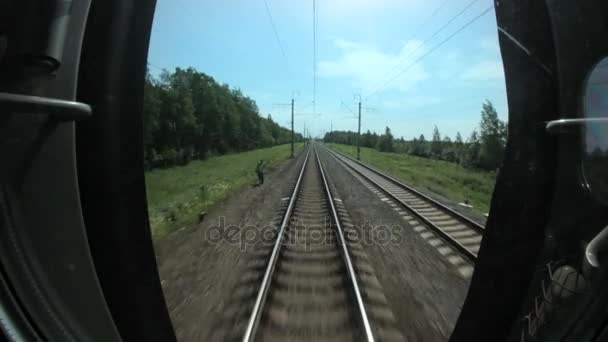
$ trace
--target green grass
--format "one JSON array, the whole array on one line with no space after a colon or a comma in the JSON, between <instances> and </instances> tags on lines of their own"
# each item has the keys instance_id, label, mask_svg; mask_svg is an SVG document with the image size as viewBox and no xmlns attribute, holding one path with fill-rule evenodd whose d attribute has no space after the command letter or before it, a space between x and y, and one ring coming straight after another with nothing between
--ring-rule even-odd
<instances>
[{"instance_id":1,"label":"green grass","mask_svg":"<svg viewBox=\"0 0 608 342\"><path fill-rule=\"evenodd\" d=\"M488 213L496 176L495 172L466 169L455 163L424 158L404 154L380 152L374 149L366 148L361 148L361 160L380 169L401 180L419 190L427 190L459 203L468 200L469 204L474 205L474 210L481 214ZM356 147L347 145L329 144L337 150L352 156L356 156Z\"/></svg>"},{"instance_id":2,"label":"green grass","mask_svg":"<svg viewBox=\"0 0 608 342\"><path fill-rule=\"evenodd\" d=\"M199 213L222 201L231 194L249 185L253 185L258 180L255 171L255 166L260 159L267 161L266 172L271 171L289 158L290 152L290 144L215 157L200 161L194 161L185 166L181 166L165 169L159 169L146 172L146 182L151 229L154 239L160 239L173 231L196 222ZM295 150L300 150L303 144L298 144Z\"/></svg>"}]
</instances>

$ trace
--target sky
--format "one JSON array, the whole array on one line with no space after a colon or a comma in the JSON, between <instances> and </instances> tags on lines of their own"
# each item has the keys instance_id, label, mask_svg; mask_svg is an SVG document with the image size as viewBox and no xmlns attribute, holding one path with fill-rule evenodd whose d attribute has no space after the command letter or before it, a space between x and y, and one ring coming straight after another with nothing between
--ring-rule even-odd
<instances>
[{"instance_id":1,"label":"sky","mask_svg":"<svg viewBox=\"0 0 608 342\"><path fill-rule=\"evenodd\" d=\"M270 115L282 126L289 127L291 118L289 102L295 98L295 129L301 133L305 126L312 136L320 136L331 129L356 131L358 101L362 103L362 133L368 130L382 133L387 125L396 137L408 139L424 134L427 139L432 136L433 127L437 125L441 133L453 139L458 131L465 139L479 126L481 105L486 98L494 104L501 119L506 120L508 116L504 75L498 42L495 13L493 9L453 36L457 30L494 5L490 0L315 0L316 30L313 30L313 0L229 0L215 1L193 0L158 0L153 27L148 60L153 74L159 74L161 69L172 70L176 67L192 67L236 88L256 101L262 116ZM459 12L463 13L450 22Z\"/></svg>"}]
</instances>

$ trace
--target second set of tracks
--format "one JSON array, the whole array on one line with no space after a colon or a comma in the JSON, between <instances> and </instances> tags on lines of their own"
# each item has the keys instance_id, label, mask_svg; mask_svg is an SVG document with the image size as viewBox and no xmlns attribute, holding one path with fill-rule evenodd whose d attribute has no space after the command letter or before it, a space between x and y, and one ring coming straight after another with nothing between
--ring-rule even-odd
<instances>
[{"instance_id":1,"label":"second set of tracks","mask_svg":"<svg viewBox=\"0 0 608 342\"><path fill-rule=\"evenodd\" d=\"M367 181L397 203L404 209L442 237L448 244L452 246L473 263L476 262L478 253L485 230L483 225L411 187L391 176L366 164L360 162L347 155L326 148L326 151L347 168Z\"/></svg>"}]
</instances>

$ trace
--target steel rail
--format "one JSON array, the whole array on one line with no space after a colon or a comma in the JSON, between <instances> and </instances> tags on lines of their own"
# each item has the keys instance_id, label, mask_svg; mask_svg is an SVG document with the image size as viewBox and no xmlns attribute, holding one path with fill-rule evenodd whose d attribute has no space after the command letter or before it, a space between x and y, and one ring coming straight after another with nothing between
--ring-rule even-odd
<instances>
[{"instance_id":1,"label":"steel rail","mask_svg":"<svg viewBox=\"0 0 608 342\"><path fill-rule=\"evenodd\" d=\"M263 311L263 307L265 303L272 277L277 263L284 234L292 213L297 195L300 187L310 151L310 146L308 149L294 189L291 196L290 201L282 221L264 276L249 320L245 332L243 339L244 342L249 342L255 340L255 333L259 324Z\"/></svg>"},{"instance_id":2,"label":"steel rail","mask_svg":"<svg viewBox=\"0 0 608 342\"><path fill-rule=\"evenodd\" d=\"M358 161L351 157L341 152L330 149L324 146L327 149L342 156L379 175L401 187L430 202L434 206L446 211L473 228L482 234L485 232L485 227L479 223L439 202L406 184L402 183L401 181L390 175L362 162Z\"/></svg>"},{"instance_id":3,"label":"steel rail","mask_svg":"<svg viewBox=\"0 0 608 342\"><path fill-rule=\"evenodd\" d=\"M475 263L478 255L463 245L428 219L422 214L399 198L379 183L355 168L336 156L335 152L325 147L331 156L344 165L357 173L373 184L394 200L413 214L426 225L430 227L450 243L471 261Z\"/></svg>"},{"instance_id":4,"label":"steel rail","mask_svg":"<svg viewBox=\"0 0 608 342\"><path fill-rule=\"evenodd\" d=\"M374 341L374 337L366 310L355 270L351 259L350 254L343 231L334 202L334 198L329 187L319 156L315 148L315 154L320 171L328 201L330 205L331 211L333 217L341 248L342 255L347 268L348 274L352 284L355 297L360 314L362 323L364 329L366 340L370 342Z\"/></svg>"}]
</instances>

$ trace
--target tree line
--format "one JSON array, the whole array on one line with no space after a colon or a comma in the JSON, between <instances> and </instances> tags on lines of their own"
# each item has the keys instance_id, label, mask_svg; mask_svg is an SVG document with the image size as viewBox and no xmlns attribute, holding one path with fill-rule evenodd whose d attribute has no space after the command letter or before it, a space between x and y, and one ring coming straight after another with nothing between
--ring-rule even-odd
<instances>
[{"instance_id":1,"label":"tree line","mask_svg":"<svg viewBox=\"0 0 608 342\"><path fill-rule=\"evenodd\" d=\"M405 153L421 157L448 161L458 163L467 168L478 168L486 170L495 170L501 166L508 134L507 123L500 120L496 111L491 102L486 100L482 105L480 126L473 131L467 141L463 141L462 135L458 131L453 141L447 134L442 136L437 126L435 126L430 141L422 134L410 140L406 140L402 137L398 139L394 138L389 127L386 127L385 132L380 135L367 131L361 135L360 146L374 148L383 152L392 152ZM358 133L349 131L334 131L325 134L324 141L351 145L356 145Z\"/></svg>"},{"instance_id":2,"label":"tree line","mask_svg":"<svg viewBox=\"0 0 608 342\"><path fill-rule=\"evenodd\" d=\"M176 68L174 72L163 71L158 79L147 73L145 82L143 110L145 163L147 168L164 167L187 164L191 159L202 159L215 155L264 147L291 142L291 130L280 126L269 115L265 118L260 115L256 102L242 93L239 89L230 88L228 84L220 84L210 76L191 68ZM303 141L301 134L296 134L296 141Z\"/></svg>"}]
</instances>

